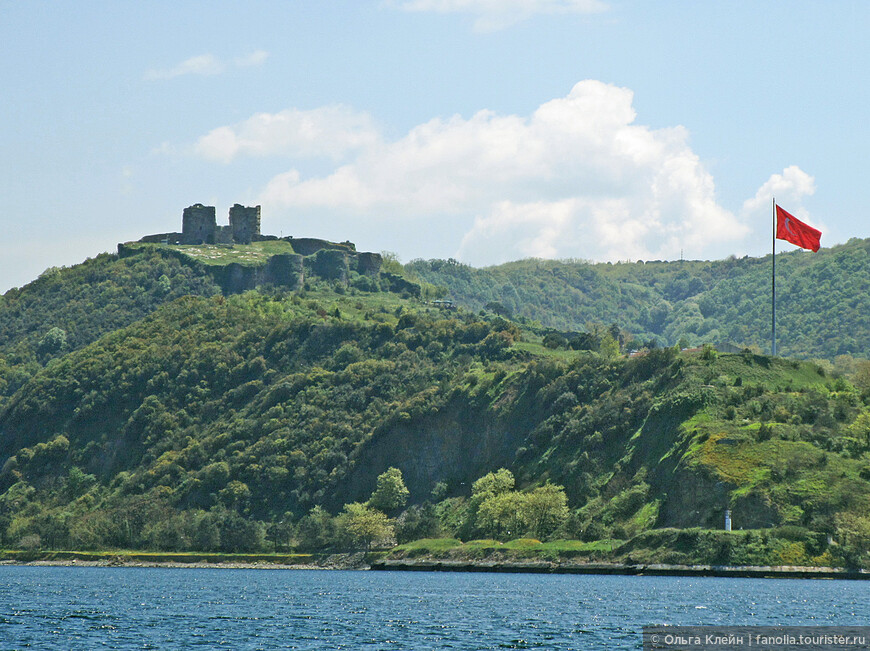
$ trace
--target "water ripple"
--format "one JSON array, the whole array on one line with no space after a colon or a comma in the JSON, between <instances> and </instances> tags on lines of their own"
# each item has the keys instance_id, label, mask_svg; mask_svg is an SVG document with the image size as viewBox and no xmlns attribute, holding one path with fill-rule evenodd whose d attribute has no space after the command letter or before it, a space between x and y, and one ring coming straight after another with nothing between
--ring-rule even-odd
<instances>
[{"instance_id":1,"label":"water ripple","mask_svg":"<svg viewBox=\"0 0 870 651\"><path fill-rule=\"evenodd\" d=\"M287 571L109 568L0 567L0 648L35 648L48 650L201 648L206 649L409 649L640 649L640 628L646 624L863 625L870 617L870 608L861 583L840 581L765 580L676 577L606 577L530 575Z\"/></svg>"}]
</instances>

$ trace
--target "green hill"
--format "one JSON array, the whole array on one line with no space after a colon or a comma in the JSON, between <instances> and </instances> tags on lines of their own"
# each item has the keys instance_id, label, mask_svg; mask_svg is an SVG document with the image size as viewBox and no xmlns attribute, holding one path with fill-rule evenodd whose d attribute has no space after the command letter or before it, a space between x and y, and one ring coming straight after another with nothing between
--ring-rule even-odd
<instances>
[{"instance_id":1,"label":"green hill","mask_svg":"<svg viewBox=\"0 0 870 651\"><path fill-rule=\"evenodd\" d=\"M582 549L602 550L593 541L628 541L619 553L659 559L674 551L656 531L721 529L725 509L731 509L735 529L770 532L759 560L866 564L870 538L870 369L857 360L852 377L838 377L813 363L753 354L659 348L628 359L608 333L594 334L585 351L548 340L538 328L495 315L428 305L403 278L385 272L325 279L309 270L300 289L265 286L239 294L223 295L205 265L147 246L123 258L106 256L45 275L33 284L6 294L0 304L0 323L7 324L0 350L0 542L8 546L93 549L118 548L211 551L262 551L271 544L319 550L371 543L388 514L399 541L443 535L467 539L533 536L584 540ZM552 273L541 268L542 285L569 272L589 279L583 291L603 299L618 288L628 314L636 305L628 296L676 291L681 271L660 282L656 265L639 265L651 278L626 284L627 264L613 269L552 263ZM389 468L398 468L409 502L371 497ZM831 266L850 263L866 243L851 244L823 259ZM799 272L809 278L827 277L815 263ZM474 276L484 273L459 267L453 271ZM735 271L731 281L755 278ZM794 268L812 258L795 255ZM732 261L734 270L757 263ZM722 263L708 263L715 278Z\"/></svg>"},{"instance_id":2,"label":"green hill","mask_svg":"<svg viewBox=\"0 0 870 651\"><path fill-rule=\"evenodd\" d=\"M565 331L586 330L591 323L616 324L641 344L653 339L661 345L675 345L682 337L691 346L706 342L770 348L771 310L771 258L767 257L715 261L645 262L606 264L531 259L480 269L445 260L413 261L406 266L409 272L430 283L445 286L454 300L476 311L489 305L515 318L536 321L545 326ZM777 255L778 351L785 356L830 359L843 354L867 358L870 339L870 240L857 240L813 253L797 251Z\"/></svg>"}]
</instances>

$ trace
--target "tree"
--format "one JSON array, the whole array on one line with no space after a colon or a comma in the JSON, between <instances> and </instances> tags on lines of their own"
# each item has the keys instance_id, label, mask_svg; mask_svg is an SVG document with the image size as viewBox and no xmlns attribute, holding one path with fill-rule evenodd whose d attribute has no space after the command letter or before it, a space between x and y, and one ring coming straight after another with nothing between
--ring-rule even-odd
<instances>
[{"instance_id":1,"label":"tree","mask_svg":"<svg viewBox=\"0 0 870 651\"><path fill-rule=\"evenodd\" d=\"M37 345L37 353L41 361L45 362L49 359L66 351L68 347L67 335L66 331L58 327L53 327L40 339Z\"/></svg>"},{"instance_id":2,"label":"tree","mask_svg":"<svg viewBox=\"0 0 870 651\"><path fill-rule=\"evenodd\" d=\"M858 360L855 365L856 369L854 377L854 384L862 393L863 397L870 397L870 360Z\"/></svg>"},{"instance_id":3,"label":"tree","mask_svg":"<svg viewBox=\"0 0 870 651\"><path fill-rule=\"evenodd\" d=\"M424 538L432 538L438 535L440 528L440 523L434 507L428 502L421 506L413 506L403 512L401 516L397 518L394 525L397 542L401 544Z\"/></svg>"},{"instance_id":4,"label":"tree","mask_svg":"<svg viewBox=\"0 0 870 651\"><path fill-rule=\"evenodd\" d=\"M266 531L266 539L273 544L275 552L279 551L281 547L288 548L294 533L294 528L291 520L292 514L286 512L283 518L268 525Z\"/></svg>"},{"instance_id":5,"label":"tree","mask_svg":"<svg viewBox=\"0 0 870 651\"><path fill-rule=\"evenodd\" d=\"M536 538L541 539L549 537L565 524L569 515L569 509L567 503L567 497L563 487L548 483L528 493L522 506L523 516L529 530Z\"/></svg>"},{"instance_id":6,"label":"tree","mask_svg":"<svg viewBox=\"0 0 870 651\"><path fill-rule=\"evenodd\" d=\"M265 529L261 523L256 521L247 519L232 510L213 510L212 513L217 516L217 524L220 535L220 548L222 552L238 553L243 552L257 552L263 550L265 541Z\"/></svg>"},{"instance_id":7,"label":"tree","mask_svg":"<svg viewBox=\"0 0 870 651\"><path fill-rule=\"evenodd\" d=\"M613 338L612 333L608 332L599 340L599 352L603 357L608 358L616 357L619 353L619 344L617 340Z\"/></svg>"},{"instance_id":8,"label":"tree","mask_svg":"<svg viewBox=\"0 0 870 651\"><path fill-rule=\"evenodd\" d=\"M597 348L599 343L598 339L594 334L587 332L582 332L573 337L570 342L570 346L572 350L592 350Z\"/></svg>"},{"instance_id":9,"label":"tree","mask_svg":"<svg viewBox=\"0 0 870 651\"><path fill-rule=\"evenodd\" d=\"M320 506L315 506L299 521L296 531L301 548L311 550L323 549L332 545L335 541L336 525L333 517Z\"/></svg>"},{"instance_id":10,"label":"tree","mask_svg":"<svg viewBox=\"0 0 870 651\"><path fill-rule=\"evenodd\" d=\"M404 483L401 471L397 468L391 467L386 471L378 476L375 490L372 494L367 504L369 507L385 512L391 512L404 506L410 494Z\"/></svg>"},{"instance_id":11,"label":"tree","mask_svg":"<svg viewBox=\"0 0 870 651\"><path fill-rule=\"evenodd\" d=\"M513 490L515 483L514 475L504 467L498 470L487 474L475 481L472 486L472 499L480 503L488 497L504 493Z\"/></svg>"},{"instance_id":12,"label":"tree","mask_svg":"<svg viewBox=\"0 0 870 651\"><path fill-rule=\"evenodd\" d=\"M559 333L551 332L544 335L542 342L545 347L552 349L567 348L568 343L565 337Z\"/></svg>"},{"instance_id":13,"label":"tree","mask_svg":"<svg viewBox=\"0 0 870 651\"><path fill-rule=\"evenodd\" d=\"M526 523L524 515L526 495L518 492L510 491L491 495L480 504L477 512L476 521L478 528L486 534L494 538L499 539L520 536L526 532Z\"/></svg>"},{"instance_id":14,"label":"tree","mask_svg":"<svg viewBox=\"0 0 870 651\"><path fill-rule=\"evenodd\" d=\"M389 519L383 512L361 503L346 504L342 513L337 517L339 533L345 538L350 545L355 547L361 545L365 547L366 553L370 550L372 543L386 541L394 536L394 531Z\"/></svg>"},{"instance_id":15,"label":"tree","mask_svg":"<svg viewBox=\"0 0 870 651\"><path fill-rule=\"evenodd\" d=\"M251 492L248 486L243 482L236 480L232 480L219 493L222 502L228 507L240 510L244 510L249 502L251 497Z\"/></svg>"},{"instance_id":16,"label":"tree","mask_svg":"<svg viewBox=\"0 0 870 651\"><path fill-rule=\"evenodd\" d=\"M498 315L503 317L510 318L512 315L511 310L504 305L499 301L490 301L484 305L485 309Z\"/></svg>"},{"instance_id":17,"label":"tree","mask_svg":"<svg viewBox=\"0 0 870 651\"><path fill-rule=\"evenodd\" d=\"M381 254L382 259L381 270L387 272L402 275L404 272L404 268L400 261L398 256L396 253L389 251L382 251Z\"/></svg>"},{"instance_id":18,"label":"tree","mask_svg":"<svg viewBox=\"0 0 870 651\"><path fill-rule=\"evenodd\" d=\"M445 498L447 494L449 486L443 481L438 481L434 486L431 492L431 498L433 502L439 502Z\"/></svg>"},{"instance_id":19,"label":"tree","mask_svg":"<svg viewBox=\"0 0 870 651\"><path fill-rule=\"evenodd\" d=\"M841 546L841 551L848 565L858 567L864 567L864 559L870 550L870 517L856 515L852 513L836 513L834 519L837 533Z\"/></svg>"}]
</instances>

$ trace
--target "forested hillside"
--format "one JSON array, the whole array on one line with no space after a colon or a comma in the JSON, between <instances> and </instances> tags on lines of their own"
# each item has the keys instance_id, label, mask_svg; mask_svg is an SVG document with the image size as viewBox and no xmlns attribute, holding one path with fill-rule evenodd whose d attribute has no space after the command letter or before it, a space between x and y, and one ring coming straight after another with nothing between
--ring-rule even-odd
<instances>
[{"instance_id":1,"label":"forested hillside","mask_svg":"<svg viewBox=\"0 0 870 651\"><path fill-rule=\"evenodd\" d=\"M509 309L467 311L428 304L411 292L388 292L373 281L308 279L299 291L268 287L224 297L204 275L146 249L123 260L108 256L47 274L33 285L8 293L0 304L0 322L8 325L0 354L0 544L36 548L259 551L279 546L318 550L424 537L578 539L637 549L661 528L721 529L725 509L732 509L735 528L765 531L765 562L867 564L870 544L870 371L869 363L854 359L845 377L817 364L751 353L721 354L711 347L683 352L663 346L629 359L619 329L576 333L577 346L510 318ZM682 271L660 278L655 264L636 266L651 275L624 282L629 269L523 262L524 269L540 264L543 287L554 278L585 278L583 292L601 302L617 291L628 315L656 308L633 299L665 293L683 303L702 291L678 297ZM866 242L813 261L807 256L789 257L783 277L815 278L817 287L834 272L820 264L851 264ZM763 263L727 260L696 276L711 292L756 277L740 269ZM593 319L631 329L616 306ZM482 273L453 265L458 278ZM731 264L734 274L724 280L719 265ZM694 275L680 292L693 292ZM847 314L863 297L837 311Z\"/></svg>"},{"instance_id":2,"label":"forested hillside","mask_svg":"<svg viewBox=\"0 0 870 651\"><path fill-rule=\"evenodd\" d=\"M661 345L674 345L682 339L688 344L727 343L770 351L771 257L712 261L647 262L594 264L530 259L482 269L442 260L414 261L405 266L409 272L430 283L446 286L452 298L476 311L485 308L561 330L586 330L590 323L617 324L640 342L654 340ZM778 352L787 356L833 360L838 355L867 356L870 345L870 240L853 239L849 243L812 253L800 251L777 254Z\"/></svg>"},{"instance_id":3,"label":"forested hillside","mask_svg":"<svg viewBox=\"0 0 870 651\"><path fill-rule=\"evenodd\" d=\"M205 272L153 251L143 251L142 255L120 260L115 255L103 254L73 267L48 269L36 280L22 288L10 290L0 298L0 409L8 398L45 364L94 341L103 335L130 324L148 315L161 305L186 295L213 296L221 291Z\"/></svg>"}]
</instances>

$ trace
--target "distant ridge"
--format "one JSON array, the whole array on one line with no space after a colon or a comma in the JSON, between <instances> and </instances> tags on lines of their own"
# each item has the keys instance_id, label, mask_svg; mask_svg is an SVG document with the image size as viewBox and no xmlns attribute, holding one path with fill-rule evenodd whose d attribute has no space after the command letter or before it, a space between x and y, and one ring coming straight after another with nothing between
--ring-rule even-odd
<instances>
[{"instance_id":1,"label":"distant ridge","mask_svg":"<svg viewBox=\"0 0 870 651\"><path fill-rule=\"evenodd\" d=\"M640 341L654 340L660 345L673 345L683 339L687 345L722 342L768 350L770 345L770 255L760 258L747 257L713 261L602 263L570 262L530 259L479 269L450 260L414 260L406 268L425 282L447 287L450 297L476 311L493 304L512 316L559 330L585 330L590 323L615 324ZM852 239L847 243L812 253L799 251L777 254L778 351L785 356L834 359L838 354L866 357L870 354L870 239Z\"/></svg>"}]
</instances>

